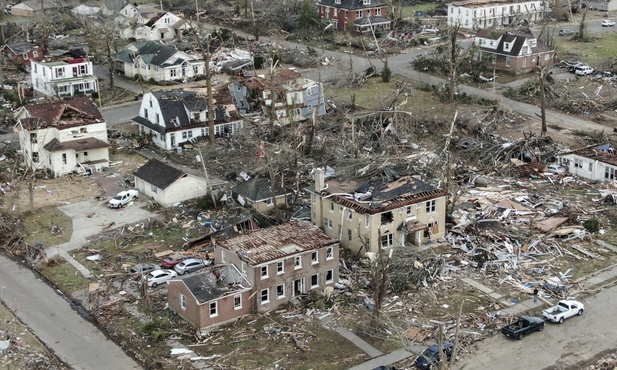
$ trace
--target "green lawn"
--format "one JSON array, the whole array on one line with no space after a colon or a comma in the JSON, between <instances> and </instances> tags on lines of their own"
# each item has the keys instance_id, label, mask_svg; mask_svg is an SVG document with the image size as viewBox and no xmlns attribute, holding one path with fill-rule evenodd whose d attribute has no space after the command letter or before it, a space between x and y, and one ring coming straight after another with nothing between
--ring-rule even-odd
<instances>
[{"instance_id":1,"label":"green lawn","mask_svg":"<svg viewBox=\"0 0 617 370\"><path fill-rule=\"evenodd\" d=\"M592 41L588 42L583 42L575 41L570 38L559 38L556 42L556 61L564 60L573 61L579 60L582 62L590 65L597 69L601 67L605 69L609 68L617 58L617 33L613 33L611 29L611 32L605 32L590 35Z\"/></svg>"},{"instance_id":2,"label":"green lawn","mask_svg":"<svg viewBox=\"0 0 617 370\"><path fill-rule=\"evenodd\" d=\"M419 4L412 6L407 6L402 8L402 18L414 17L416 11L422 11L425 13L428 11L438 8L440 4L430 3L422 3L424 4Z\"/></svg>"}]
</instances>

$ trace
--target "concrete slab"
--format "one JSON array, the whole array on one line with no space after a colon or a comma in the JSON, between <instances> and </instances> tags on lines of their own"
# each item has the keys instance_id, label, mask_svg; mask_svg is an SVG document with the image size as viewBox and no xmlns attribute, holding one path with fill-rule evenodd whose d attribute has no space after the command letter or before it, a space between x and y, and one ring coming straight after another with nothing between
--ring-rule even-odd
<instances>
[{"instance_id":1,"label":"concrete slab","mask_svg":"<svg viewBox=\"0 0 617 370\"><path fill-rule=\"evenodd\" d=\"M607 243L601 240L595 240L595 243L600 246L604 248L608 249L616 253L617 253L617 246Z\"/></svg>"},{"instance_id":2,"label":"concrete slab","mask_svg":"<svg viewBox=\"0 0 617 370\"><path fill-rule=\"evenodd\" d=\"M489 294L493 292L494 291L490 288L470 278L465 277L465 278L460 279L469 285L487 294Z\"/></svg>"},{"instance_id":3,"label":"concrete slab","mask_svg":"<svg viewBox=\"0 0 617 370\"><path fill-rule=\"evenodd\" d=\"M372 370L379 366L386 366L392 364L410 357L415 356L413 353L408 351L404 349L398 349L388 354L381 356L377 357L366 362L355 366L348 370ZM419 346L414 346L413 351L418 353L422 351L425 347Z\"/></svg>"},{"instance_id":4,"label":"concrete slab","mask_svg":"<svg viewBox=\"0 0 617 370\"><path fill-rule=\"evenodd\" d=\"M347 329L339 326L334 330L347 339L355 345L366 353L371 357L376 357L384 355L382 352L375 348L365 341Z\"/></svg>"},{"instance_id":5,"label":"concrete slab","mask_svg":"<svg viewBox=\"0 0 617 370\"><path fill-rule=\"evenodd\" d=\"M68 262L76 268L84 277L89 278L93 277L92 273L84 266L72 257L69 253L65 251L60 249L59 252L59 256L66 260Z\"/></svg>"},{"instance_id":6,"label":"concrete slab","mask_svg":"<svg viewBox=\"0 0 617 370\"><path fill-rule=\"evenodd\" d=\"M488 293L489 296L497 300L501 299L502 297L503 299L503 295L500 294L495 292L490 292L492 293Z\"/></svg>"}]
</instances>

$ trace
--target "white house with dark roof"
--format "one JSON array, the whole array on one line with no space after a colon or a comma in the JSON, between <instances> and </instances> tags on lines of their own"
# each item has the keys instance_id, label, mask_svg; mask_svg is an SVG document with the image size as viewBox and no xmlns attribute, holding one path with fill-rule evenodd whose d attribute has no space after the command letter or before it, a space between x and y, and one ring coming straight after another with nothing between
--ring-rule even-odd
<instances>
[{"instance_id":1,"label":"white house with dark roof","mask_svg":"<svg viewBox=\"0 0 617 370\"><path fill-rule=\"evenodd\" d=\"M183 81L194 78L205 73L205 62L201 59L197 57L177 50L171 47L163 45L157 42L148 41L146 42L139 42L128 45L126 49L112 56L115 64L115 69L126 76L131 78L138 75L144 80L147 81L151 79L155 81Z\"/></svg>"},{"instance_id":2,"label":"white house with dark roof","mask_svg":"<svg viewBox=\"0 0 617 370\"><path fill-rule=\"evenodd\" d=\"M174 14L170 12L159 12L157 15L144 24L139 24L131 29L131 33L129 37L133 37L138 41L143 40L147 41L170 40L181 38L183 33L187 31L190 27L190 23ZM123 33L123 36L126 36L126 29Z\"/></svg>"},{"instance_id":3,"label":"white house with dark roof","mask_svg":"<svg viewBox=\"0 0 617 370\"><path fill-rule=\"evenodd\" d=\"M617 148L609 144L602 145L592 145L577 149L571 151L558 156L559 161L562 166L565 166L570 174L582 177L590 180L604 182L613 182L617 181Z\"/></svg>"},{"instance_id":4,"label":"white house with dark roof","mask_svg":"<svg viewBox=\"0 0 617 370\"><path fill-rule=\"evenodd\" d=\"M476 60L480 59L485 60L494 65L496 69L517 72L528 72L538 67L541 67L552 63L555 54L554 49L540 41L528 30L509 31L502 33L487 29L483 29L478 31L474 39L474 44L478 46L478 50L474 56Z\"/></svg>"},{"instance_id":5,"label":"white house with dark roof","mask_svg":"<svg viewBox=\"0 0 617 370\"><path fill-rule=\"evenodd\" d=\"M207 95L204 89L178 89L166 91L155 91L149 92L144 95L138 116L132 119L140 126L140 134L150 137L152 143L166 150L172 150L199 137L209 136L208 113L214 112L215 133L216 137L233 135L243 127L243 121L237 116L229 88L225 85L215 89L213 96L214 106L211 110L208 106Z\"/></svg>"},{"instance_id":6,"label":"white house with dark roof","mask_svg":"<svg viewBox=\"0 0 617 370\"><path fill-rule=\"evenodd\" d=\"M208 193L208 185L207 180L203 177L188 173L163 162L157 159L150 159L147 163L142 166L134 173L135 181L135 188L141 193L152 198L164 207L169 207L177 203L198 198L204 196ZM220 182L215 185L220 187Z\"/></svg>"},{"instance_id":7,"label":"white house with dark roof","mask_svg":"<svg viewBox=\"0 0 617 370\"><path fill-rule=\"evenodd\" d=\"M25 163L35 170L44 169L53 175L57 176L74 173L97 172L109 166L109 159L106 123L95 104L88 96L78 96L66 101L58 101L41 104L29 104L17 110L15 116L17 123L16 127L19 131L19 140Z\"/></svg>"},{"instance_id":8,"label":"white house with dark roof","mask_svg":"<svg viewBox=\"0 0 617 370\"><path fill-rule=\"evenodd\" d=\"M464 0L460 1L454 1L448 4L447 14L447 25L451 27L458 25L463 29L478 29L493 28L499 26L527 25L543 20L545 15L550 9L550 2L539 0L522 1L518 2L509 0Z\"/></svg>"},{"instance_id":9,"label":"white house with dark roof","mask_svg":"<svg viewBox=\"0 0 617 370\"><path fill-rule=\"evenodd\" d=\"M243 206L253 208L263 213L267 213L275 207L282 207L286 205L287 201L287 197L294 193L287 191L277 184L271 185L270 179L262 178L254 178L238 184L231 189L233 199Z\"/></svg>"},{"instance_id":10,"label":"white house with dark roof","mask_svg":"<svg viewBox=\"0 0 617 370\"><path fill-rule=\"evenodd\" d=\"M327 23L331 23L333 28L344 32L351 23L356 34L368 34L372 33L371 28L377 31L389 31L391 27L392 21L387 15L388 5L380 0L320 0L317 4L319 17Z\"/></svg>"},{"instance_id":11,"label":"white house with dark roof","mask_svg":"<svg viewBox=\"0 0 617 370\"><path fill-rule=\"evenodd\" d=\"M379 248L400 247L410 244L418 245L433 238L445 237L445 222L447 193L408 174L378 177L361 183L353 180L345 181L334 179L325 182L323 169L314 169L315 184L307 189L311 194L311 222L321 228L329 236L340 239L341 245L357 253L377 252Z\"/></svg>"}]
</instances>

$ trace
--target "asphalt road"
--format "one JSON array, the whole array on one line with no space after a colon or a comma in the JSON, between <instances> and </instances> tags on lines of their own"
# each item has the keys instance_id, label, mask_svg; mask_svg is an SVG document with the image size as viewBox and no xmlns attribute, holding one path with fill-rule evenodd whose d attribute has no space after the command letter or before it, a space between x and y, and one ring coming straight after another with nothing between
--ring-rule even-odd
<instances>
[{"instance_id":1,"label":"asphalt road","mask_svg":"<svg viewBox=\"0 0 617 370\"><path fill-rule=\"evenodd\" d=\"M544 331L529 334L522 340L510 339L500 334L477 343L477 349L474 354L455 365L453 369L466 370L493 370L498 369L509 370L527 369L577 370L589 367L582 365L604 351L614 350L617 342L617 330L615 330L615 304L617 300L617 285L583 301L585 308L584 314L567 320L562 324L554 324L547 322Z\"/></svg>"},{"instance_id":2,"label":"asphalt road","mask_svg":"<svg viewBox=\"0 0 617 370\"><path fill-rule=\"evenodd\" d=\"M18 317L30 327L37 336L41 340L60 358L74 369L95 370L122 369L143 369L133 359L128 356L113 342L109 340L92 324L81 317L64 298L42 281L31 271L0 255L0 298Z\"/></svg>"}]
</instances>

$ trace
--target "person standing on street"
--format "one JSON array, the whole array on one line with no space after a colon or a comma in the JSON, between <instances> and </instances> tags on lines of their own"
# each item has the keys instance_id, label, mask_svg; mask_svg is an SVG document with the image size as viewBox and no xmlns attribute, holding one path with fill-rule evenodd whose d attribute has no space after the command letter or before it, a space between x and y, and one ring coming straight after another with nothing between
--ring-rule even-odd
<instances>
[{"instance_id":1,"label":"person standing on street","mask_svg":"<svg viewBox=\"0 0 617 370\"><path fill-rule=\"evenodd\" d=\"M539 291L537 287L534 287L533 294L533 301L534 303L537 302L538 298L538 295Z\"/></svg>"}]
</instances>

